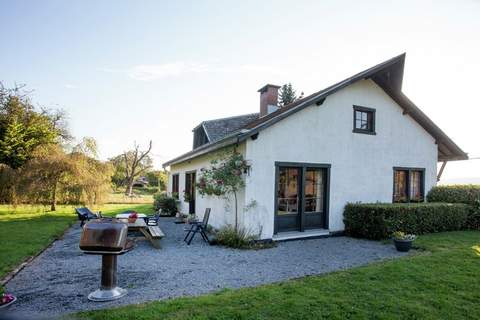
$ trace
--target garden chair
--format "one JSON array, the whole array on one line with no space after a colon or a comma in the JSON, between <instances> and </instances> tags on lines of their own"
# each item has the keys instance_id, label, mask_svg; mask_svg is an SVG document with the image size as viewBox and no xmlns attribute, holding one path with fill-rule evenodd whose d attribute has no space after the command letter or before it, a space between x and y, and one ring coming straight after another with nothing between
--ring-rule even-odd
<instances>
[{"instance_id":1,"label":"garden chair","mask_svg":"<svg viewBox=\"0 0 480 320\"><path fill-rule=\"evenodd\" d=\"M79 208L75 208L76 213L77 213L81 228L85 223L85 221L88 221L92 219L97 219L102 218L101 212L95 213L94 213L89 209L86 207L83 207Z\"/></svg>"},{"instance_id":2,"label":"garden chair","mask_svg":"<svg viewBox=\"0 0 480 320\"><path fill-rule=\"evenodd\" d=\"M145 222L147 225L148 226L157 226L160 217L160 213L158 212L157 211L154 215L148 216L144 218Z\"/></svg>"},{"instance_id":3,"label":"garden chair","mask_svg":"<svg viewBox=\"0 0 480 320\"><path fill-rule=\"evenodd\" d=\"M210 214L211 208L206 208L202 221L196 221L190 222L192 227L188 230L187 234L184 239L187 243L189 246L194 237L196 233L200 233L200 234L205 242L209 243L209 241L208 237L206 233Z\"/></svg>"}]
</instances>

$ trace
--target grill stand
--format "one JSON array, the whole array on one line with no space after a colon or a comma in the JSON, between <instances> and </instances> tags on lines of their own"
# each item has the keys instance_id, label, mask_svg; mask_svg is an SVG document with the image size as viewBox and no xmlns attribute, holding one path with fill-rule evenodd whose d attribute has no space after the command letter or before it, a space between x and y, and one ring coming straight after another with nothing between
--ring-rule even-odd
<instances>
[{"instance_id":1,"label":"grill stand","mask_svg":"<svg viewBox=\"0 0 480 320\"><path fill-rule=\"evenodd\" d=\"M119 287L117 287L117 254L102 254L102 265L101 284L101 288L96 290L88 295L88 299L92 301L100 302L105 301L109 301L121 298L127 294L127 290Z\"/></svg>"}]
</instances>

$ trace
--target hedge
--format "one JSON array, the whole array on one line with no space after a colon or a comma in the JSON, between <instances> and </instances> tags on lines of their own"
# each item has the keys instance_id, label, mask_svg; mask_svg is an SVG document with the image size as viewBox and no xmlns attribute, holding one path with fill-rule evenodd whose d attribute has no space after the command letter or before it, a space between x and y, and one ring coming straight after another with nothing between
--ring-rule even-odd
<instances>
[{"instance_id":1,"label":"hedge","mask_svg":"<svg viewBox=\"0 0 480 320\"><path fill-rule=\"evenodd\" d=\"M480 185L454 185L450 186L439 186L433 187L427 195L427 200L430 202L463 203L475 205L477 201L480 201Z\"/></svg>"},{"instance_id":2,"label":"hedge","mask_svg":"<svg viewBox=\"0 0 480 320\"><path fill-rule=\"evenodd\" d=\"M480 214L471 206L466 204L428 203L421 203L417 204L347 204L345 208L344 215L345 233L350 236L377 240L389 238L394 231L402 231L418 235L427 233L460 230L474 228L473 223L480 223Z\"/></svg>"}]
</instances>

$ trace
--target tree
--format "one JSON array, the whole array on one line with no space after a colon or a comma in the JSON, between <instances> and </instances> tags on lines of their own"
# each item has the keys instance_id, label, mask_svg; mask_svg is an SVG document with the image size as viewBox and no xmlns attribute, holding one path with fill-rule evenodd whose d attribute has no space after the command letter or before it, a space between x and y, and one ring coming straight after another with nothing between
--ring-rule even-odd
<instances>
[{"instance_id":1,"label":"tree","mask_svg":"<svg viewBox=\"0 0 480 320\"><path fill-rule=\"evenodd\" d=\"M16 87L13 89L7 89L0 82L0 162L9 166L15 169L21 167L26 161L30 159L33 152L38 146L59 142L59 139L70 137L66 128L65 115L62 111L51 112L45 109L38 111L35 110L28 96L29 93L24 91L22 87Z\"/></svg>"},{"instance_id":2,"label":"tree","mask_svg":"<svg viewBox=\"0 0 480 320\"><path fill-rule=\"evenodd\" d=\"M155 186L159 188L159 191L164 191L166 190L167 178L168 180L167 175L165 171L163 170L153 170L146 173L146 177L150 186Z\"/></svg>"},{"instance_id":3,"label":"tree","mask_svg":"<svg viewBox=\"0 0 480 320\"><path fill-rule=\"evenodd\" d=\"M283 107L289 104L294 102L299 99L303 98L303 91L297 98L296 92L293 88L292 83L287 83L289 84L285 84L280 88L279 97L279 103L280 107Z\"/></svg>"},{"instance_id":4,"label":"tree","mask_svg":"<svg viewBox=\"0 0 480 320\"><path fill-rule=\"evenodd\" d=\"M113 170L109 163L104 163L90 156L92 154L96 154L96 144L93 139L87 137L68 154L58 143L39 147L33 152L32 158L25 163L22 167L16 170L16 190L19 201L49 205L52 211L56 210L57 203L64 203L77 204L82 203L93 204L100 203L103 198L111 189L111 177Z\"/></svg>"},{"instance_id":5,"label":"tree","mask_svg":"<svg viewBox=\"0 0 480 320\"><path fill-rule=\"evenodd\" d=\"M198 190L201 195L224 197L228 198L229 195L233 195L235 207L235 231L238 231L238 203L237 194L245 185L243 177L243 174L248 167L247 162L244 160L242 155L235 151L226 154L219 159L211 160L211 168L201 168L201 176L197 185Z\"/></svg>"},{"instance_id":6,"label":"tree","mask_svg":"<svg viewBox=\"0 0 480 320\"><path fill-rule=\"evenodd\" d=\"M55 211L60 189L68 185L70 177L75 176L75 166L72 160L62 149L59 145L53 144L40 147L35 150L32 155L32 159L26 162L18 172L19 177L17 190L22 200L27 200L32 203L50 204L51 211Z\"/></svg>"},{"instance_id":7,"label":"tree","mask_svg":"<svg viewBox=\"0 0 480 320\"><path fill-rule=\"evenodd\" d=\"M152 160L148 155L152 148L152 141L149 142L149 148L145 151L139 151L139 145L135 144L134 149L123 153L123 157L125 169L125 179L127 187L126 190L126 195L132 196L133 190L133 186L135 179L152 168Z\"/></svg>"}]
</instances>

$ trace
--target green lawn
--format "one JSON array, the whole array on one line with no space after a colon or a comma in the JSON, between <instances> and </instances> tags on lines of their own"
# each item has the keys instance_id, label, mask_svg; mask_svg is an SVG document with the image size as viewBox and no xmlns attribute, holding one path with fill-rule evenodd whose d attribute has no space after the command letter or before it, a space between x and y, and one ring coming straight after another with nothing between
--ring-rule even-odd
<instances>
[{"instance_id":1,"label":"green lawn","mask_svg":"<svg viewBox=\"0 0 480 320\"><path fill-rule=\"evenodd\" d=\"M36 206L19 206L15 208L11 206L4 205L0 205L0 242L1 246L0 255L0 278L2 278L28 257L34 255L50 244L54 240L61 235L67 227L77 221L77 217L72 206L58 206L57 212L48 212L48 207ZM109 204L91 209L100 210L106 215L113 215L121 212L127 209L132 209L146 213L151 213L153 209L151 204L124 204L120 205Z\"/></svg>"},{"instance_id":2,"label":"green lawn","mask_svg":"<svg viewBox=\"0 0 480 320\"><path fill-rule=\"evenodd\" d=\"M276 284L236 290L225 290L218 293L197 297L177 299L111 309L81 313L80 317L91 319L316 319L320 318L339 319L480 319L480 232L454 232L428 235L420 237L415 244L423 248L412 256L378 263L321 276L308 277Z\"/></svg>"}]
</instances>

